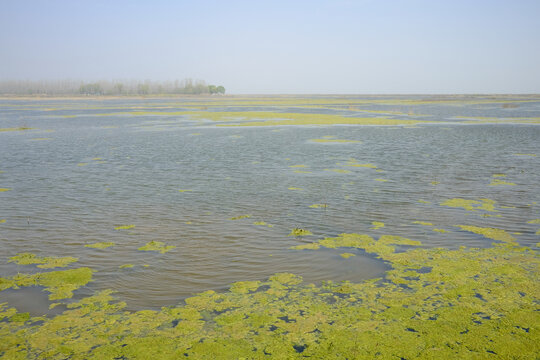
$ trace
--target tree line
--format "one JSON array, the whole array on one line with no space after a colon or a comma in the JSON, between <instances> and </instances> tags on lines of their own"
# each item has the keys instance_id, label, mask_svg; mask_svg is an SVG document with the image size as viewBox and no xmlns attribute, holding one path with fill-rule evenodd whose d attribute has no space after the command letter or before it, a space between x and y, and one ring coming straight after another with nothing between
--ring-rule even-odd
<instances>
[{"instance_id":1,"label":"tree line","mask_svg":"<svg viewBox=\"0 0 540 360\"><path fill-rule=\"evenodd\" d=\"M6 80L0 81L0 94L5 95L42 95L51 96L74 95L96 96L107 95L162 95L183 94L187 95L218 94L225 94L225 88L221 85L210 85L201 80L183 79L185 80L165 81L153 81L149 80L141 81L134 80L102 81L88 82L73 80L46 80L40 81L18 80Z\"/></svg>"}]
</instances>

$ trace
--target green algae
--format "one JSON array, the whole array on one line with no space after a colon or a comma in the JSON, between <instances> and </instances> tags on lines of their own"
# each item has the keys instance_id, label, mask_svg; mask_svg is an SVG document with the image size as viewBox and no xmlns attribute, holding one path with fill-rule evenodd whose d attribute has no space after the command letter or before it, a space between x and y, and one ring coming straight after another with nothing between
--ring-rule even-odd
<instances>
[{"instance_id":1,"label":"green algae","mask_svg":"<svg viewBox=\"0 0 540 360\"><path fill-rule=\"evenodd\" d=\"M274 227L273 226L272 224L269 224L263 221L257 221L253 223L253 225L260 226Z\"/></svg>"},{"instance_id":2,"label":"green algae","mask_svg":"<svg viewBox=\"0 0 540 360\"><path fill-rule=\"evenodd\" d=\"M528 224L540 224L540 219L535 219L533 220L527 221Z\"/></svg>"},{"instance_id":3,"label":"green algae","mask_svg":"<svg viewBox=\"0 0 540 360\"><path fill-rule=\"evenodd\" d=\"M9 188L0 188L0 192L6 192L12 190Z\"/></svg>"},{"instance_id":4,"label":"green algae","mask_svg":"<svg viewBox=\"0 0 540 360\"><path fill-rule=\"evenodd\" d=\"M191 192L194 190L190 189L179 189L178 191L182 193L185 192Z\"/></svg>"},{"instance_id":5,"label":"green algae","mask_svg":"<svg viewBox=\"0 0 540 360\"><path fill-rule=\"evenodd\" d=\"M135 225L119 225L121 226L117 226L113 229L116 230L126 230L130 229L135 228Z\"/></svg>"},{"instance_id":6,"label":"green algae","mask_svg":"<svg viewBox=\"0 0 540 360\"><path fill-rule=\"evenodd\" d=\"M303 190L302 188L296 187L288 187L288 190L299 191Z\"/></svg>"},{"instance_id":7,"label":"green algae","mask_svg":"<svg viewBox=\"0 0 540 360\"><path fill-rule=\"evenodd\" d=\"M0 305L0 317L17 321L0 322L0 354L7 358L126 358L135 359L192 357L221 359L234 358L406 358L444 359L449 358L536 358L538 353L538 305L540 261L535 251L517 246L497 247L479 249L463 247L457 250L437 249L416 249L403 252L385 252L378 254L393 267L384 279L374 279L358 283L326 281L320 286L302 283L301 277L285 273L277 274L264 281L245 281L232 284L229 292L221 293L207 291L187 299L183 306L133 312L124 311L125 303L116 301L109 290L102 291L72 304L60 315L35 321L5 304ZM381 237L384 243L403 242L399 237ZM359 234L347 234L340 237L369 239Z\"/></svg>"},{"instance_id":8,"label":"green algae","mask_svg":"<svg viewBox=\"0 0 540 360\"><path fill-rule=\"evenodd\" d=\"M0 219L0 224L3 223L7 222L6 221L6 219Z\"/></svg>"},{"instance_id":9,"label":"green algae","mask_svg":"<svg viewBox=\"0 0 540 360\"><path fill-rule=\"evenodd\" d=\"M448 231L444 229L436 228L434 229L432 229L432 231L442 233L447 233Z\"/></svg>"},{"instance_id":10,"label":"green algae","mask_svg":"<svg viewBox=\"0 0 540 360\"><path fill-rule=\"evenodd\" d=\"M175 248L176 248L176 246L170 245L166 246L163 242L157 241L151 241L146 244L146 245L139 248L138 249L138 250L143 251L157 251L163 254Z\"/></svg>"},{"instance_id":11,"label":"green algae","mask_svg":"<svg viewBox=\"0 0 540 360\"><path fill-rule=\"evenodd\" d=\"M434 224L429 222L418 221L414 221L413 224L417 224L427 226L434 226Z\"/></svg>"},{"instance_id":12,"label":"green algae","mask_svg":"<svg viewBox=\"0 0 540 360\"><path fill-rule=\"evenodd\" d=\"M501 229L491 228L487 228L474 226L456 225L463 230L482 235L487 238L515 245L517 245L516 239L505 231Z\"/></svg>"},{"instance_id":13,"label":"green algae","mask_svg":"<svg viewBox=\"0 0 540 360\"><path fill-rule=\"evenodd\" d=\"M522 156L535 157L538 155L534 154L525 154L517 153L512 155L518 156Z\"/></svg>"},{"instance_id":14,"label":"green algae","mask_svg":"<svg viewBox=\"0 0 540 360\"><path fill-rule=\"evenodd\" d=\"M120 269L132 268L135 266L132 264L124 264L119 266Z\"/></svg>"},{"instance_id":15,"label":"green algae","mask_svg":"<svg viewBox=\"0 0 540 360\"><path fill-rule=\"evenodd\" d=\"M499 178L494 178L489 185L490 186L495 186L504 185L515 186L516 184L511 182L507 182L503 180L497 179Z\"/></svg>"},{"instance_id":16,"label":"green algae","mask_svg":"<svg viewBox=\"0 0 540 360\"><path fill-rule=\"evenodd\" d=\"M349 259L348 258L356 256L355 254L351 253L341 253L340 256L345 259Z\"/></svg>"},{"instance_id":17,"label":"green algae","mask_svg":"<svg viewBox=\"0 0 540 360\"><path fill-rule=\"evenodd\" d=\"M296 165L291 165L288 167L293 168L302 168L306 167L306 165L300 164Z\"/></svg>"},{"instance_id":18,"label":"green algae","mask_svg":"<svg viewBox=\"0 0 540 360\"><path fill-rule=\"evenodd\" d=\"M351 173L351 171L343 169L324 169L324 171L331 171L333 172L346 174Z\"/></svg>"},{"instance_id":19,"label":"green algae","mask_svg":"<svg viewBox=\"0 0 540 360\"><path fill-rule=\"evenodd\" d=\"M80 162L82 163L78 163L77 166L82 167L82 166L86 166L89 164L85 162Z\"/></svg>"},{"instance_id":20,"label":"green algae","mask_svg":"<svg viewBox=\"0 0 540 360\"><path fill-rule=\"evenodd\" d=\"M496 201L489 199L483 199L473 200L458 198L454 198L445 201L439 205L446 206L456 208L462 208L468 211L485 210L483 211L496 212L495 207Z\"/></svg>"},{"instance_id":21,"label":"green algae","mask_svg":"<svg viewBox=\"0 0 540 360\"><path fill-rule=\"evenodd\" d=\"M247 215L241 215L234 217L233 217L228 220L237 220L246 218L250 218L252 216L249 214L245 214Z\"/></svg>"},{"instance_id":22,"label":"green algae","mask_svg":"<svg viewBox=\"0 0 540 360\"><path fill-rule=\"evenodd\" d=\"M299 228L294 228L288 236L302 236L313 235L310 231L305 229Z\"/></svg>"},{"instance_id":23,"label":"green algae","mask_svg":"<svg viewBox=\"0 0 540 360\"><path fill-rule=\"evenodd\" d=\"M20 253L15 256L10 258L8 262L14 262L19 265L25 265L38 264L37 267L46 269L60 267L65 267L74 262L78 262L78 258L70 257L39 257L32 253Z\"/></svg>"},{"instance_id":24,"label":"green algae","mask_svg":"<svg viewBox=\"0 0 540 360\"><path fill-rule=\"evenodd\" d=\"M97 242L99 243L87 244L86 243L85 247L99 249L104 249L115 245L115 243L113 242Z\"/></svg>"},{"instance_id":25,"label":"green algae","mask_svg":"<svg viewBox=\"0 0 540 360\"><path fill-rule=\"evenodd\" d=\"M0 278L0 291L11 288L16 289L20 287L35 286L44 286L46 291L50 292L49 299L54 300L69 298L73 297L73 291L85 285L92 280L92 276L93 270L86 267L33 274L21 274L8 278Z\"/></svg>"},{"instance_id":26,"label":"green algae","mask_svg":"<svg viewBox=\"0 0 540 360\"><path fill-rule=\"evenodd\" d=\"M328 207L327 204L314 204L309 206L311 208L326 208Z\"/></svg>"},{"instance_id":27,"label":"green algae","mask_svg":"<svg viewBox=\"0 0 540 360\"><path fill-rule=\"evenodd\" d=\"M13 128L0 128L0 132L5 132L22 131L31 130L35 128L25 127L15 127Z\"/></svg>"},{"instance_id":28,"label":"green algae","mask_svg":"<svg viewBox=\"0 0 540 360\"><path fill-rule=\"evenodd\" d=\"M382 222L374 221L372 223L373 226L369 229L375 230L379 229L385 226L386 225Z\"/></svg>"},{"instance_id":29,"label":"green algae","mask_svg":"<svg viewBox=\"0 0 540 360\"><path fill-rule=\"evenodd\" d=\"M373 180L381 182L387 182L388 180L387 179L377 178Z\"/></svg>"}]
</instances>

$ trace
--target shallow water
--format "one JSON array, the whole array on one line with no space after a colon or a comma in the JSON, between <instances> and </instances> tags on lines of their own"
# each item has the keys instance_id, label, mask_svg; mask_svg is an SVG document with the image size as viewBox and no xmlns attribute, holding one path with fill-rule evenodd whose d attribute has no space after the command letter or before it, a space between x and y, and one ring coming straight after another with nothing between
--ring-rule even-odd
<instances>
[{"instance_id":1,"label":"shallow water","mask_svg":"<svg viewBox=\"0 0 540 360\"><path fill-rule=\"evenodd\" d=\"M304 107L305 98L292 98L289 104L250 103L247 107L237 103L212 105L212 100L197 100L198 104L210 106L205 111L275 111L377 117L381 113L366 113L359 110L400 111L389 118L431 121L413 126L303 126L223 127L215 125L231 122L169 113L192 109L194 100L164 99L54 100L0 100L0 128L29 127L33 130L0 132L0 188L11 189L0 193L0 237L0 277L41 270L34 266L10 264L8 258L24 251L44 256L75 256L80 260L69 267L87 266L96 270L94 281L74 294L77 299L98 289L114 289L129 309L156 308L177 304L188 296L209 289L226 290L231 282L243 280L263 280L277 272L290 272L303 276L305 281L319 283L324 280L359 280L383 276L389 266L359 250L352 250L357 256L345 259L339 255L350 250L330 249L314 251L290 250L293 246L344 233L391 234L418 240L428 247L488 246L490 240L461 230L454 225L470 225L505 229L523 245L536 246L538 225L526 223L540 217L540 164L540 128L537 124L463 124L467 117L513 118L540 118L540 99L528 99L511 108L501 106L517 99L482 99L478 102L395 104L392 98L346 98L341 105L319 99L321 107ZM6 301L22 310L40 314L49 306L46 296L33 296L34 288L0 292L0 302ZM444 201L454 198L495 200L494 212L441 206ZM177 247L163 254L137 250L151 240ZM506 175L500 179L517 185L489 186L495 174ZM293 228L308 229L314 235L300 237L288 236ZM117 245L104 249L91 249L83 245L106 241ZM167 111L167 115L144 114L133 115L133 111ZM356 142L315 142L324 138L360 141ZM348 101L389 100L350 106ZM383 222L384 226L374 230L373 222ZM123 225L136 225L130 229L114 229ZM234 217L250 214L249 218L229 220ZM119 265L134 264L132 268L119 269ZM430 222L433 226L412 223L416 221ZM264 221L272 227L253 224ZM374 164L376 168L355 165Z\"/></svg>"}]
</instances>

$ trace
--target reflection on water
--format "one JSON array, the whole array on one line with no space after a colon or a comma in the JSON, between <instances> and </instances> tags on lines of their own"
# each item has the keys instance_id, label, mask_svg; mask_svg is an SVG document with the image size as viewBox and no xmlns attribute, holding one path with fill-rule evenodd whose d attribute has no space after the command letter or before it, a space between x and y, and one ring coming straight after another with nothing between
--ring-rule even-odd
<instances>
[{"instance_id":1,"label":"reflection on water","mask_svg":"<svg viewBox=\"0 0 540 360\"><path fill-rule=\"evenodd\" d=\"M76 298L98 289L113 288L130 309L153 308L176 304L189 295L209 289L225 290L231 282L242 280L262 280L279 271L302 275L308 283L330 279L356 281L385 275L386 264L357 250L344 249L311 251L289 250L293 246L346 232L365 233L375 237L386 233L418 240L428 247L487 246L489 240L460 230L455 224L500 228L514 233L520 243L533 247L538 241L537 226L526 222L539 217L539 156L540 127L536 125L462 125L463 119L448 122L456 116L539 117L540 102L525 102L515 109L483 104L364 106L364 110L405 110L398 117L429 119L435 123L412 127L390 126L215 127L213 121L179 115L114 115L131 107L155 107L169 101L167 113L185 109L176 100L123 100L100 101L12 101L0 110L1 129L24 126L37 129L0 133L0 188L12 189L0 194L0 236L0 273L3 277L41 269L6 262L19 252L32 252L42 256L75 256L80 260L70 267L88 266L96 270L94 281L76 293ZM46 295L33 288L0 292L0 300L37 313L45 313L49 304ZM444 201L455 198L478 201L493 200L494 211L441 206ZM137 250L150 241L160 241L177 247L163 254ZM278 111L331 113L343 110L313 108L300 110L292 106ZM299 237L288 236L293 228L307 229L315 235ZM106 249L87 248L83 245L104 241L116 244ZM517 185L490 186L494 174L505 175L495 178ZM317 142L312 139L346 139L350 142L327 141ZM358 255L347 259L339 255L347 251ZM42 111L39 103L56 111ZM374 227L373 222L384 223L385 227ZM133 268L118 268L125 264L133 264ZM230 218L250 214L236 221ZM111 113L104 116L87 116L101 113ZM259 221L273 226L255 225ZM30 141L47 137L48 141ZM132 228L118 228L130 224Z\"/></svg>"}]
</instances>

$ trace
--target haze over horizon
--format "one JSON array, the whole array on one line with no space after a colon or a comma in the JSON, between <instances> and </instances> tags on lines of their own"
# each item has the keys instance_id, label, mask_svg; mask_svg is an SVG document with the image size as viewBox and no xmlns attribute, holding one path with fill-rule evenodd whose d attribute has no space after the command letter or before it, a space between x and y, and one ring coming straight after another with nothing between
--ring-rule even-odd
<instances>
[{"instance_id":1,"label":"haze over horizon","mask_svg":"<svg viewBox=\"0 0 540 360\"><path fill-rule=\"evenodd\" d=\"M151 2L135 1L102 1L82 2L54 1L5 1L0 4L0 80L27 80L72 79L80 80L149 79L158 81L191 78L222 85L232 94L331 94L540 93L540 2L531 0L505 1L454 1L450 2L416 1L280 1L264 2L236 1L183 1L161 0Z\"/></svg>"}]
</instances>

